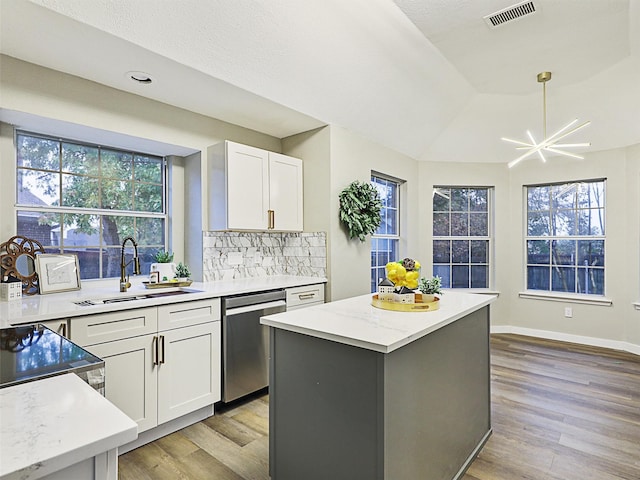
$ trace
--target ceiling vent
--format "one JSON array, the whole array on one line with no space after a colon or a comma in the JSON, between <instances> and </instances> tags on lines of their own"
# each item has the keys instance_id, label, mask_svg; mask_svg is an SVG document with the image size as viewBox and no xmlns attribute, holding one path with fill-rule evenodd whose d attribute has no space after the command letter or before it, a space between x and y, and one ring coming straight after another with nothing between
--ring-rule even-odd
<instances>
[{"instance_id":1,"label":"ceiling vent","mask_svg":"<svg viewBox=\"0 0 640 480\"><path fill-rule=\"evenodd\" d=\"M484 17L483 18L490 28L495 28L510 22L535 13L537 11L533 1L528 0L511 6Z\"/></svg>"}]
</instances>

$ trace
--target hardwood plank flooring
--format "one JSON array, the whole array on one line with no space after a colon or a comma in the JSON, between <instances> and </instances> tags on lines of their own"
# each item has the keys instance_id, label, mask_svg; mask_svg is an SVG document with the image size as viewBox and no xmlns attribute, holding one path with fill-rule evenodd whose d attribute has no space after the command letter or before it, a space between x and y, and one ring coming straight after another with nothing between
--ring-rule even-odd
<instances>
[{"instance_id":1,"label":"hardwood plank flooring","mask_svg":"<svg viewBox=\"0 0 640 480\"><path fill-rule=\"evenodd\" d=\"M640 480L640 357L623 352L521 336L501 334L491 336L492 435L461 480ZM262 394L218 412L210 418L119 457L119 480L207 479L216 480L268 480L268 395Z\"/></svg>"}]
</instances>

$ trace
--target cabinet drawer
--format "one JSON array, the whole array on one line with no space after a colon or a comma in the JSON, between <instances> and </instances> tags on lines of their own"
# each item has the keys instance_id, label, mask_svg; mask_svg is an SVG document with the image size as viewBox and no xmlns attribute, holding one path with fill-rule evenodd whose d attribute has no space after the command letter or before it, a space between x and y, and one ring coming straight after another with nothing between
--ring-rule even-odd
<instances>
[{"instance_id":1,"label":"cabinet drawer","mask_svg":"<svg viewBox=\"0 0 640 480\"><path fill-rule=\"evenodd\" d=\"M214 321L220 320L221 316L220 298L206 300L196 301L167 305L158 307L158 330L162 331Z\"/></svg>"},{"instance_id":2,"label":"cabinet drawer","mask_svg":"<svg viewBox=\"0 0 640 480\"><path fill-rule=\"evenodd\" d=\"M306 286L292 288L286 289L286 296L287 310L293 307L306 306L311 304L322 303L324 302L324 284L315 284Z\"/></svg>"},{"instance_id":3,"label":"cabinet drawer","mask_svg":"<svg viewBox=\"0 0 640 480\"><path fill-rule=\"evenodd\" d=\"M157 309L154 307L103 314L90 315L71 319L71 340L81 346L86 346L138 336L156 332L158 327Z\"/></svg>"}]
</instances>

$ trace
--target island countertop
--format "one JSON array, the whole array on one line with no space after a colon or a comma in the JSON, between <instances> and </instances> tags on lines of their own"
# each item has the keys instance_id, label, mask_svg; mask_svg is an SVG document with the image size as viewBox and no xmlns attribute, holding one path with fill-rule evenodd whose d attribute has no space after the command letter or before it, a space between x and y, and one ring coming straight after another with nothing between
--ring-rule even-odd
<instances>
[{"instance_id":1,"label":"island countertop","mask_svg":"<svg viewBox=\"0 0 640 480\"><path fill-rule=\"evenodd\" d=\"M402 312L386 310L374 307L371 303L372 295L368 294L293 311L262 317L261 323L273 327L384 353L389 353L453 322L493 302L497 296L482 294L473 294L448 290L440 298L440 306L438 310L421 312Z\"/></svg>"},{"instance_id":2,"label":"island countertop","mask_svg":"<svg viewBox=\"0 0 640 480\"><path fill-rule=\"evenodd\" d=\"M0 437L0 478L4 480L40 478L107 451L116 448L137 438L137 424L74 374L59 376L0 389L0 409L2 413L2 427Z\"/></svg>"}]
</instances>

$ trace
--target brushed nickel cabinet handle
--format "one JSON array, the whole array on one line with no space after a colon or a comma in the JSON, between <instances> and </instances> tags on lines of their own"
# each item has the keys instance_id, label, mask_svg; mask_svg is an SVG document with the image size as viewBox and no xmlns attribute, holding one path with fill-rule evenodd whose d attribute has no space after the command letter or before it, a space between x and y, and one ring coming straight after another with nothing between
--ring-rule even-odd
<instances>
[{"instance_id":1,"label":"brushed nickel cabinet handle","mask_svg":"<svg viewBox=\"0 0 640 480\"><path fill-rule=\"evenodd\" d=\"M62 323L59 328L59 330L60 334L64 337L67 337L67 325L66 323Z\"/></svg>"},{"instance_id":2,"label":"brushed nickel cabinet handle","mask_svg":"<svg viewBox=\"0 0 640 480\"><path fill-rule=\"evenodd\" d=\"M302 294L299 294L298 296L300 300L309 299L314 297L316 295L313 293L306 293Z\"/></svg>"}]
</instances>

